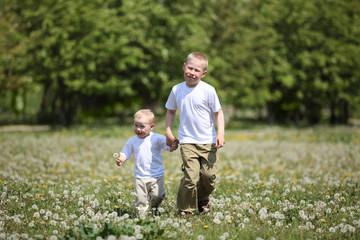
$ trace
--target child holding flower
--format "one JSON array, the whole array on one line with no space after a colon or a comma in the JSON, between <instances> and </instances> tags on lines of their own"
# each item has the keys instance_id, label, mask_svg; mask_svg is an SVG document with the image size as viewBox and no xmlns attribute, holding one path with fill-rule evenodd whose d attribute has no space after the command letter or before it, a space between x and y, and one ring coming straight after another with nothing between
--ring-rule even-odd
<instances>
[{"instance_id":1,"label":"child holding flower","mask_svg":"<svg viewBox=\"0 0 360 240\"><path fill-rule=\"evenodd\" d=\"M133 153L135 161L134 169L135 179L135 194L136 198L134 205L137 213L146 213L149 207L157 209L162 201L166 197L164 185L164 171L162 157L162 150L173 151L177 149L177 143L172 144L170 147L166 145L166 139L163 135L151 132L155 127L154 121L155 117L152 111L148 109L143 109L136 112L134 116L134 131L136 135L130 138L126 143L120 153L120 155L116 160L116 165L121 166Z\"/></svg>"}]
</instances>

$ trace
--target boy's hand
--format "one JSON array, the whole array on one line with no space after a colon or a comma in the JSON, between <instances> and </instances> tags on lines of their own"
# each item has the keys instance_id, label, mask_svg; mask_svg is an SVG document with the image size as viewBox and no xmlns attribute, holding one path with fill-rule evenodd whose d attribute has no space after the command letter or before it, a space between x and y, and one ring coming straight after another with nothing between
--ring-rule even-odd
<instances>
[{"instance_id":1,"label":"boy's hand","mask_svg":"<svg viewBox=\"0 0 360 240\"><path fill-rule=\"evenodd\" d=\"M220 134L218 134L216 139L216 143L215 144L216 148L218 148L218 149L224 146L225 142L225 140L224 135Z\"/></svg>"},{"instance_id":2,"label":"boy's hand","mask_svg":"<svg viewBox=\"0 0 360 240\"><path fill-rule=\"evenodd\" d=\"M121 166L124 161L124 160L119 157L119 158L116 159L116 164L119 166Z\"/></svg>"}]
</instances>

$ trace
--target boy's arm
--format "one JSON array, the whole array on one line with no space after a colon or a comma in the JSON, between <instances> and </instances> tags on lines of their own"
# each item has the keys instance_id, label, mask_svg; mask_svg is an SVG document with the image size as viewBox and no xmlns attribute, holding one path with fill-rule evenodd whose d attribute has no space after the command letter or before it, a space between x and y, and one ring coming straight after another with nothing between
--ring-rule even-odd
<instances>
[{"instance_id":1,"label":"boy's arm","mask_svg":"<svg viewBox=\"0 0 360 240\"><path fill-rule=\"evenodd\" d=\"M225 127L224 114L221 108L219 111L214 113L215 118L217 126L217 132L216 143L216 147L219 148L223 147L225 143L225 136L224 138L225 132Z\"/></svg>"},{"instance_id":2,"label":"boy's arm","mask_svg":"<svg viewBox=\"0 0 360 240\"><path fill-rule=\"evenodd\" d=\"M172 144L176 144L176 147L179 141L176 137L175 138L172 132L172 126L175 118L176 112L176 110L172 110L168 109L166 115L166 127L165 131L166 135L166 144L171 147L174 145Z\"/></svg>"}]
</instances>

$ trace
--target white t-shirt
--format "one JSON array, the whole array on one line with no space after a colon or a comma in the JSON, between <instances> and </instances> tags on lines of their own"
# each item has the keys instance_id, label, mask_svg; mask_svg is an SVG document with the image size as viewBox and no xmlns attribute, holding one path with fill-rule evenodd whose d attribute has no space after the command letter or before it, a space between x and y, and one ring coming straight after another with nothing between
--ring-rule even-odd
<instances>
[{"instance_id":1,"label":"white t-shirt","mask_svg":"<svg viewBox=\"0 0 360 240\"><path fill-rule=\"evenodd\" d=\"M133 152L135 161L134 170L135 178L153 178L160 177L164 175L164 171L162 157L162 149L170 152L170 148L166 144L166 137L160 134L150 132L150 135L144 138L140 138L136 136L131 137L126 143L120 153L126 157L126 160L130 158Z\"/></svg>"},{"instance_id":2,"label":"white t-shirt","mask_svg":"<svg viewBox=\"0 0 360 240\"><path fill-rule=\"evenodd\" d=\"M206 144L215 143L216 139L216 133L214 123L214 112L218 112L221 108L220 102L217 95L214 87L202 81L200 81L196 87L191 88L186 86L186 81L178 84L173 87L165 106L167 109L174 110L179 109L180 115L180 123L178 131L179 139L180 143Z\"/></svg>"}]
</instances>

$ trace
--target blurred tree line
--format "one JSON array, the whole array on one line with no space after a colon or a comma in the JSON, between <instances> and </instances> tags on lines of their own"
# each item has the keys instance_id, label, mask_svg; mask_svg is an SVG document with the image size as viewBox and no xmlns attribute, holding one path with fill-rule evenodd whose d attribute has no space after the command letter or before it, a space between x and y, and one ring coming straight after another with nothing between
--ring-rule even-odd
<instances>
[{"instance_id":1,"label":"blurred tree line","mask_svg":"<svg viewBox=\"0 0 360 240\"><path fill-rule=\"evenodd\" d=\"M195 0L50 0L2 0L0 7L0 113L11 112L24 122L49 123L66 125L82 122L89 118L99 119L123 113L131 113L138 107L163 108L171 87L182 80L182 65L188 53L198 51L205 53L209 59L209 73L204 80L215 86L224 106L231 106L235 109L251 109L258 113L258 117L272 122L303 121L313 124L323 120L326 111L329 123L346 123L360 108L360 2L356 0ZM32 112L28 110L36 104Z\"/></svg>"}]
</instances>

